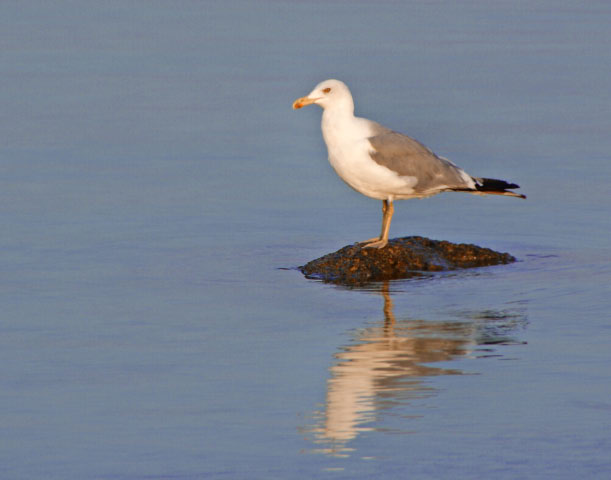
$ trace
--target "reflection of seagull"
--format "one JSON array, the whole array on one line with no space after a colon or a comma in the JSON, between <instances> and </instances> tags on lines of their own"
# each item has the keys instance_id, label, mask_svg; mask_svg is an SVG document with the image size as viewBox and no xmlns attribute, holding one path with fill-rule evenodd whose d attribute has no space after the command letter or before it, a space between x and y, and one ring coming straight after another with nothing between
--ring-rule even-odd
<instances>
[{"instance_id":1,"label":"reflection of seagull","mask_svg":"<svg viewBox=\"0 0 611 480\"><path fill-rule=\"evenodd\" d=\"M362 432L378 430L366 424L376 420L384 410L411 403L415 399L426 399L436 394L436 389L425 381L427 377L443 375L461 375L462 370L432 366L437 362L448 362L461 357L482 358L494 356L489 348L479 349L476 345L521 343L512 338L510 334L526 321L525 316L517 311L484 310L472 312L468 311L460 312L457 319L450 321L396 320L389 290L389 281L381 286L380 292L384 299L384 320L359 331L352 342L335 355L336 361L330 368L331 377L327 380L327 392L324 407L315 416L316 424L303 430L314 434L314 442L326 446L315 451L335 456L347 456L352 449L346 445Z\"/></svg>"},{"instance_id":2,"label":"reflection of seagull","mask_svg":"<svg viewBox=\"0 0 611 480\"><path fill-rule=\"evenodd\" d=\"M423 384L421 379L427 376L461 374L459 370L437 368L425 364L449 360L468 353L467 346L473 332L470 324L451 322L402 321L396 324L387 283L382 290L384 298L384 324L362 331L354 344L346 347L335 356L339 361L330 368L331 377L328 381L325 408L320 424L313 431L319 442L330 442L335 446L325 453L339 454L347 448L343 446L361 432L371 430L363 425L374 420L377 412L390 405L409 399L426 397L433 394L434 389Z\"/></svg>"},{"instance_id":3,"label":"reflection of seagull","mask_svg":"<svg viewBox=\"0 0 611 480\"><path fill-rule=\"evenodd\" d=\"M343 82L336 80L326 80L317 85L311 93L294 101L293 108L298 109L310 104L317 104L324 109L322 120L322 133L328 149L329 161L337 173L350 187L367 196L383 201L383 215L381 235L362 243L368 247L382 248L387 244L389 230L394 209L393 200L398 199L423 198L446 191L459 191L476 194L493 194L526 198L508 190L520 187L515 184L500 180L472 177L448 160L436 155L429 149L410 137L393 131L373 121L354 116L354 105L351 93Z\"/></svg>"}]
</instances>

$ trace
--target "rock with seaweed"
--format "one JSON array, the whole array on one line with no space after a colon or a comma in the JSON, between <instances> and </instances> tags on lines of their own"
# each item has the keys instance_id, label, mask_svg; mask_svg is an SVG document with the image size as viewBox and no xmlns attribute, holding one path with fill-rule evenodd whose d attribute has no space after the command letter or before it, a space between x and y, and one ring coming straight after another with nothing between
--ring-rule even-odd
<instances>
[{"instance_id":1,"label":"rock with seaweed","mask_svg":"<svg viewBox=\"0 0 611 480\"><path fill-rule=\"evenodd\" d=\"M417 236L396 238L389 241L387 246L381 249L364 247L358 244L348 245L335 252L311 261L298 269L307 277L345 285L361 285L371 282L408 278L416 275L420 272L434 272L512 263L516 259L509 254L470 244L457 244L446 241L439 241Z\"/></svg>"}]
</instances>

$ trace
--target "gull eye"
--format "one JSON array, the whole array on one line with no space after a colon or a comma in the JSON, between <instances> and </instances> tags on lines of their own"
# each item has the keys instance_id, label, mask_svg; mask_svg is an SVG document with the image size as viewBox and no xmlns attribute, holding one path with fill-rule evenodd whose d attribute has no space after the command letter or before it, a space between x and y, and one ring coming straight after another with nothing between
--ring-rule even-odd
<instances>
[{"instance_id":1,"label":"gull eye","mask_svg":"<svg viewBox=\"0 0 611 480\"><path fill-rule=\"evenodd\" d=\"M332 89L328 87L322 90L324 94L325 93L326 94L330 92L331 90Z\"/></svg>"}]
</instances>

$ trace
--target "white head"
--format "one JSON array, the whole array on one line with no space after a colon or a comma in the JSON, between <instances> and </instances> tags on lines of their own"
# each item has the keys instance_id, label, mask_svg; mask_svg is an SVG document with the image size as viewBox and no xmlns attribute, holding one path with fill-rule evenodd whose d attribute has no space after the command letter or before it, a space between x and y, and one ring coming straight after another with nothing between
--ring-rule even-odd
<instances>
[{"instance_id":1,"label":"white head","mask_svg":"<svg viewBox=\"0 0 611 480\"><path fill-rule=\"evenodd\" d=\"M333 79L329 79L318 84L307 96L297 99L293 104L293 109L299 109L310 104L316 104L325 109L341 109L353 114L354 109L354 105L351 93L347 86L341 81Z\"/></svg>"}]
</instances>

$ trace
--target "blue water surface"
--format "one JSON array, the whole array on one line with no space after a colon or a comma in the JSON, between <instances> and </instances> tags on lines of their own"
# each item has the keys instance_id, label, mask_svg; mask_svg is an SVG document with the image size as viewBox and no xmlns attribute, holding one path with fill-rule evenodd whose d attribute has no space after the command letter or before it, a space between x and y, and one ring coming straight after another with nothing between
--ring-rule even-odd
<instances>
[{"instance_id":1,"label":"blue water surface","mask_svg":"<svg viewBox=\"0 0 611 480\"><path fill-rule=\"evenodd\" d=\"M0 477L8 479L330 479L397 478L424 479L607 478L611 469L611 321L611 204L608 183L611 173L611 5L602 1L470 2L92 1L34 1L1 3L0 176ZM453 194L397 203L391 236L415 235L480 245L512 253L519 261L510 265L438 274L352 290L305 279L294 267L353 242L378 233L381 205L348 189L328 166L317 106L293 112L291 102L330 76L346 81L354 93L357 113L409 134L475 175L519 182L528 200Z\"/></svg>"}]
</instances>

